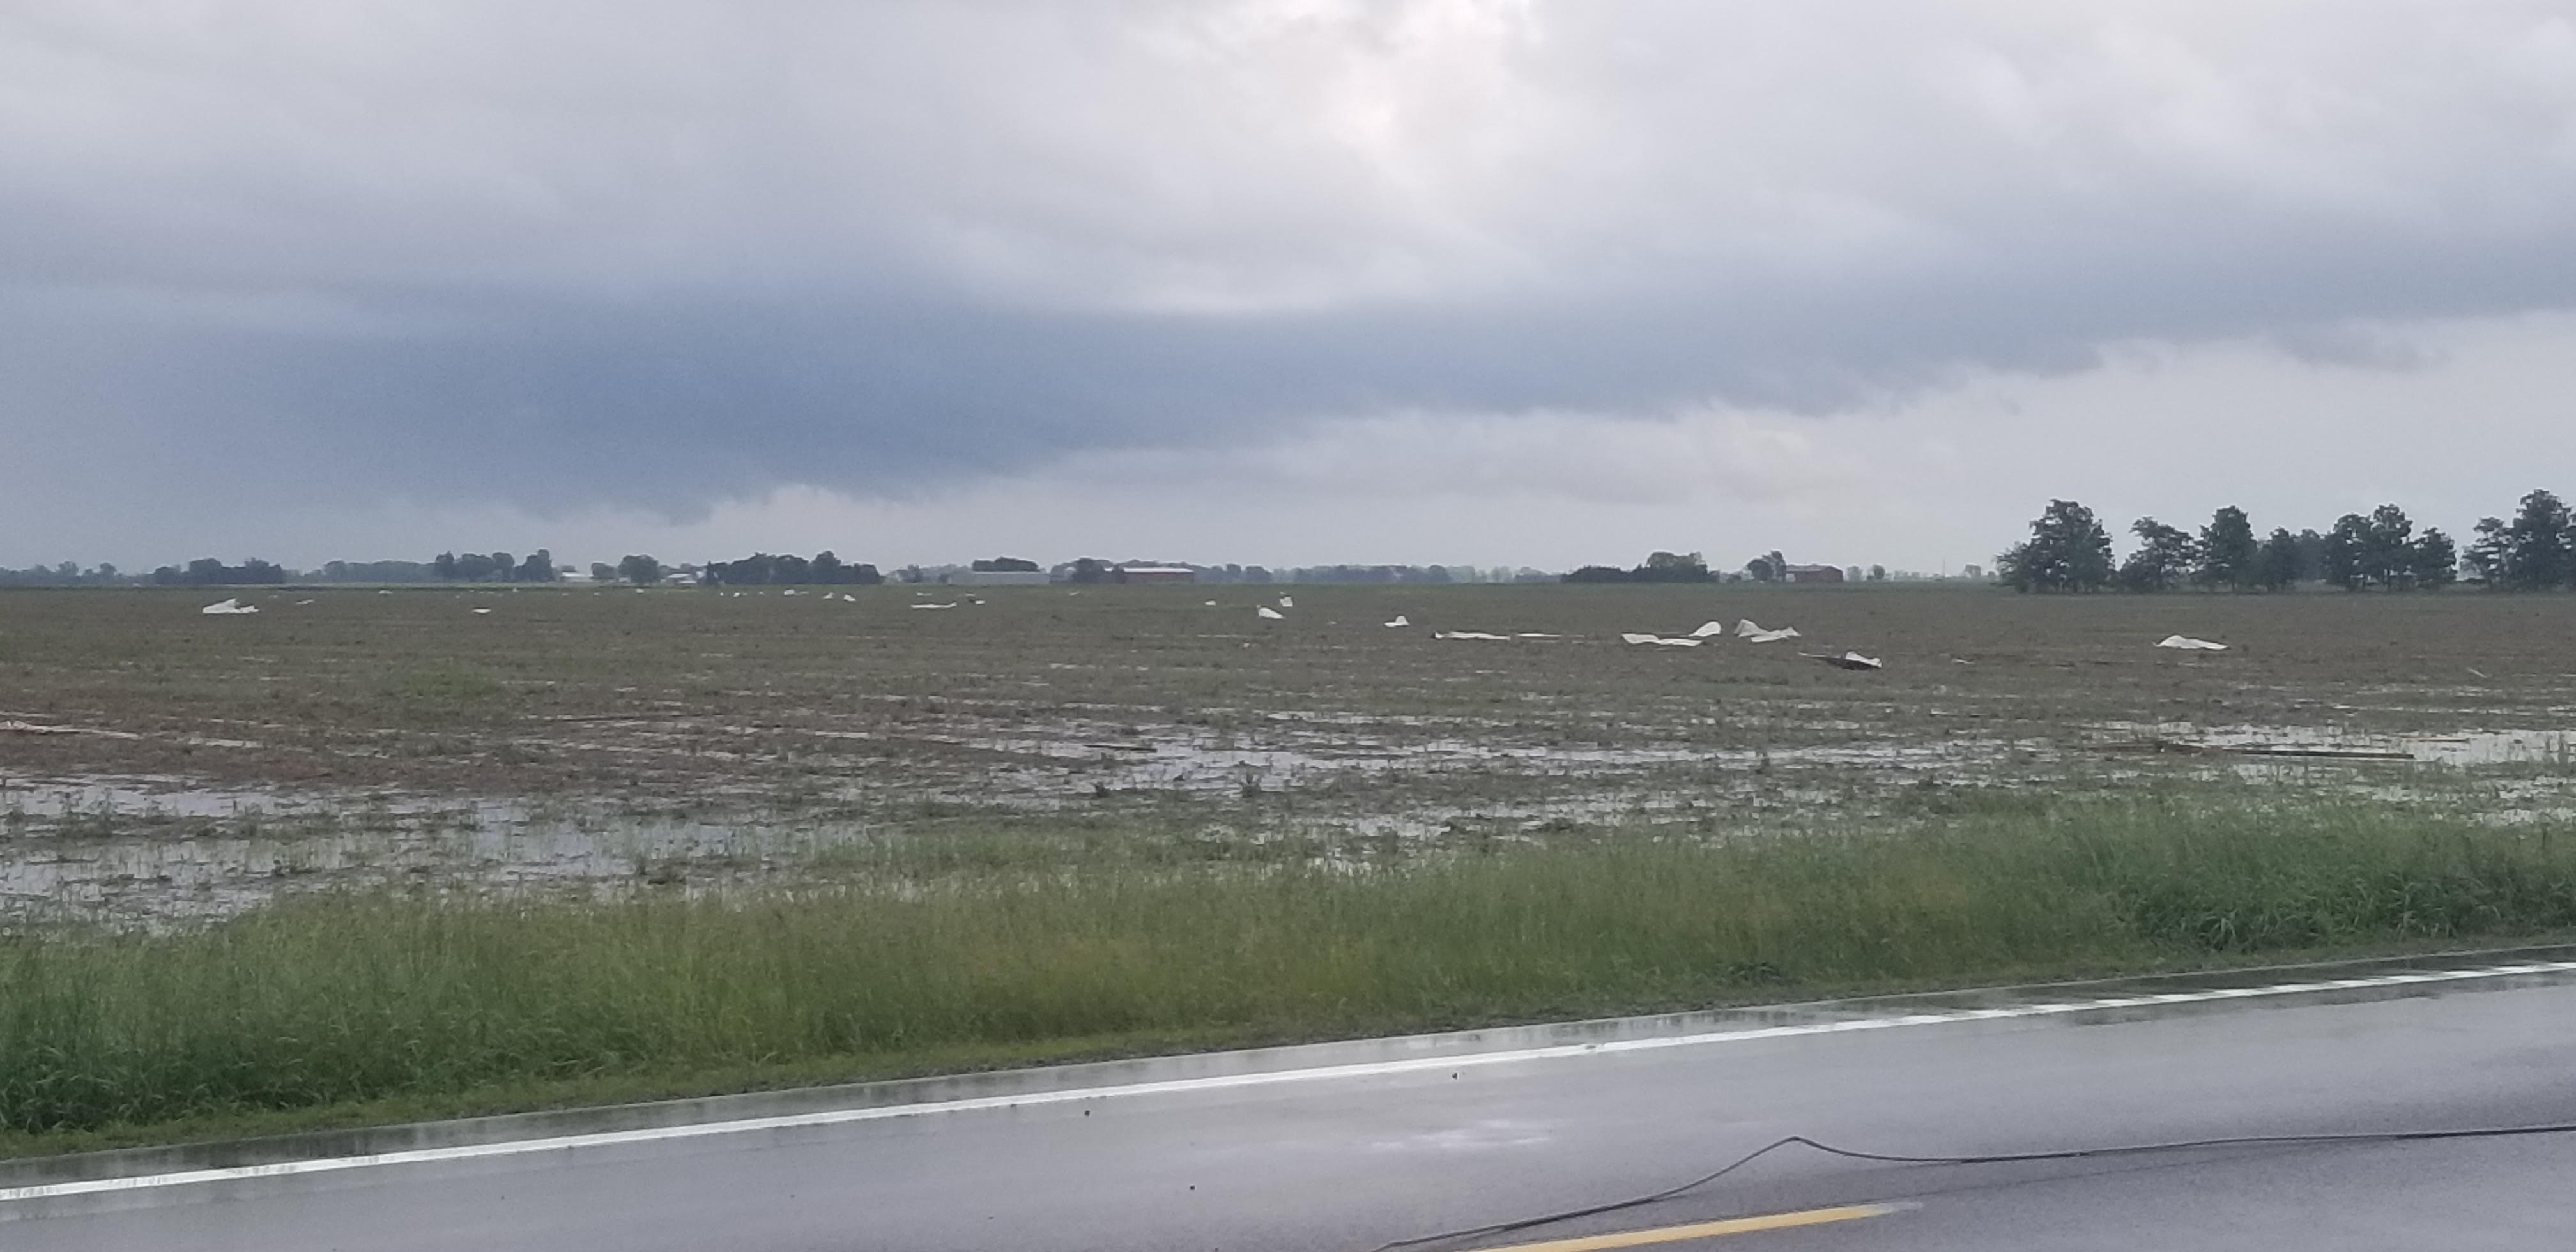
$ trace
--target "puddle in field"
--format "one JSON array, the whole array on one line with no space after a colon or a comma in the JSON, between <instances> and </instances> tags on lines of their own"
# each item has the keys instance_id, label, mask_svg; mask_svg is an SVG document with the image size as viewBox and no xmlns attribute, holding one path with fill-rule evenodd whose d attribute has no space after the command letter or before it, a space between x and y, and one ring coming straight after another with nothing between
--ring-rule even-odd
<instances>
[{"instance_id":1,"label":"puddle in field","mask_svg":"<svg viewBox=\"0 0 2576 1252\"><path fill-rule=\"evenodd\" d=\"M2418 735L2360 732L2330 727L2199 727L2184 723L2113 723L2102 728L2106 748L2137 748L2183 751L2204 749L2256 758L2343 760L2435 764L2471 769L2506 766L2538 766L2576 771L2576 732L2554 730L2465 731Z\"/></svg>"},{"instance_id":2,"label":"puddle in field","mask_svg":"<svg viewBox=\"0 0 2576 1252\"><path fill-rule=\"evenodd\" d=\"M314 888L425 886L446 890L573 889L665 881L678 884L810 859L830 833L802 823L731 823L541 812L508 799L434 800L373 792L302 792L194 789L166 779L86 778L63 780L0 780L0 922L81 921L131 925L223 916L246 910L283 893Z\"/></svg>"},{"instance_id":3,"label":"puddle in field","mask_svg":"<svg viewBox=\"0 0 2576 1252\"><path fill-rule=\"evenodd\" d=\"M1865 739L1860 726L1793 728L1805 736L1853 733L1850 741L1766 747L1556 742L1549 728L1426 718L1356 720L1292 714L1229 728L1084 719L1028 729L954 723L913 731L697 727L694 736L868 742L867 754L816 767L793 800L766 794L752 777L705 792L716 807L682 815L637 813L604 796L541 804L498 798L434 798L388 791L219 789L163 778L0 779L0 924L62 918L141 926L229 915L289 892L321 888L414 886L438 890L624 892L648 883L689 892L801 869L824 851L899 830L937 805L997 815L1149 813L1246 840L1300 827L1411 841L1526 836L1558 824L1705 822L1801 825L1883 813L1894 790L1920 782L2044 781L2065 768L2214 775L2293 785L2319 777L2407 789L2381 762L2490 769L2495 812L2556 820L2576 803L2576 733L2530 730L2406 736L2337 728L2106 724L2052 741L1990 737ZM2125 743L2149 753L2110 761L2087 749Z\"/></svg>"}]
</instances>

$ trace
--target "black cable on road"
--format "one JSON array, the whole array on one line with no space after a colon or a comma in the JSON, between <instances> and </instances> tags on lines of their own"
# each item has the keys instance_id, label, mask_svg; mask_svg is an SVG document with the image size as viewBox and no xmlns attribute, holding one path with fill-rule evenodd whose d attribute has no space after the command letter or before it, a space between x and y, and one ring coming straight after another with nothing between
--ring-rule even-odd
<instances>
[{"instance_id":1,"label":"black cable on road","mask_svg":"<svg viewBox=\"0 0 2576 1252\"><path fill-rule=\"evenodd\" d=\"M1571 1220L1632 1209L1675 1198L1705 1186L1777 1150L1794 1145L1845 1158L1892 1164L1967 1165L2039 1162L2101 1158L2222 1148L2474 1139L2576 1133L2576 1122L2532 1125L2431 1130L2244 1136L2033 1152L1945 1156L1884 1153L1838 1147L1801 1135L1789 1135L1748 1153L1711 1172L1669 1188L1634 1197L1498 1223L1399 1239L1378 1245L1369 1252L1385 1252L1432 1243L1510 1233Z\"/></svg>"}]
</instances>

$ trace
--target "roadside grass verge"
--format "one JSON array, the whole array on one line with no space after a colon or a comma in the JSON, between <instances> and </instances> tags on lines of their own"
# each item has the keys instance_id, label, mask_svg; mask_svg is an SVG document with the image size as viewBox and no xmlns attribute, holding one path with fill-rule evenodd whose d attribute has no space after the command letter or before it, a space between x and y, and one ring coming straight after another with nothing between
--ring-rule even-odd
<instances>
[{"instance_id":1,"label":"roadside grass verge","mask_svg":"<svg viewBox=\"0 0 2576 1252\"><path fill-rule=\"evenodd\" d=\"M696 899L496 904L384 895L298 897L202 931L153 935L34 933L0 941L0 1150L22 1154L246 1128L275 1129L1231 1044L1316 1039L1867 991L2194 967L2285 955L2525 940L2576 930L2576 845L2547 825L2494 826L2346 802L2152 797L1977 806L1903 826L1784 837L1686 838L1619 831L1361 868L1339 862L1012 868L1005 858L930 875Z\"/></svg>"}]
</instances>

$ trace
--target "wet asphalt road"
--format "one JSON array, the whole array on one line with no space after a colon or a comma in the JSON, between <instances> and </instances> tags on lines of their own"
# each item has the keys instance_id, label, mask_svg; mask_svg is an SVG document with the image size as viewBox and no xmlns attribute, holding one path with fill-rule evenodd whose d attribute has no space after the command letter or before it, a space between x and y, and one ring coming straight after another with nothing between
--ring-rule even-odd
<instances>
[{"instance_id":1,"label":"wet asphalt road","mask_svg":"<svg viewBox=\"0 0 2576 1252\"><path fill-rule=\"evenodd\" d=\"M1091 1249L1364 1250L1397 1238L1612 1199L1681 1182L1790 1133L1881 1152L1938 1155L2026 1152L2202 1138L2576 1122L2576 981L2560 976L2461 984L2359 1002L2254 999L2175 1010L1935 1024L1190 1090L530 1154L162 1188L83 1200L0 1203L0 1249L596 1249ZM1873 1164L1787 1148L1705 1189L1636 1210L1428 1248L1504 1247L1866 1203L1894 1210L1825 1224L1638 1245L1747 1252L1864 1249L2559 1249L2576 1247L2576 1134L2518 1138L2219 1149L2111 1159L1978 1166Z\"/></svg>"}]
</instances>

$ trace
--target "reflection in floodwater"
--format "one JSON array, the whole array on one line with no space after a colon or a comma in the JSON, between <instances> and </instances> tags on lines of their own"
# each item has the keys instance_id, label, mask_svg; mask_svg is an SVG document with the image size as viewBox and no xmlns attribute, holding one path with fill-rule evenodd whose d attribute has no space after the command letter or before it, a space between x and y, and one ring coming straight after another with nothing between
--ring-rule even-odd
<instances>
[{"instance_id":1,"label":"reflection in floodwater","mask_svg":"<svg viewBox=\"0 0 2576 1252\"><path fill-rule=\"evenodd\" d=\"M326 887L489 892L695 890L811 866L834 850L880 843L940 809L1005 822L1063 813L1152 818L1238 838L1323 829L1364 838L1431 842L1456 834L1688 822L1697 830L1778 828L1888 815L1899 791L1926 786L2053 786L2075 776L2133 778L2144 769L2281 784L2328 776L2390 799L2427 797L2425 779L2386 773L2423 766L2513 789L2493 796L2514 814L2554 813L2576 804L2576 754L2567 731L2475 731L2407 736L2340 732L2331 728L2122 724L2091 727L2070 744L1969 736L1752 748L1481 741L1454 725L1376 722L1362 728L1312 716L1269 719L1254 732L1173 725L1053 726L1051 732L919 735L863 773L824 780L792 797L717 794L686 813L640 811L597 796L549 803L337 789L214 789L158 778L0 778L0 922L82 921L145 926L231 915L287 892ZM2144 748L2186 755L2105 766L2099 748ZM858 732L818 731L828 738L885 738Z\"/></svg>"}]
</instances>

